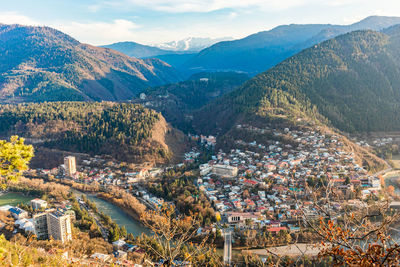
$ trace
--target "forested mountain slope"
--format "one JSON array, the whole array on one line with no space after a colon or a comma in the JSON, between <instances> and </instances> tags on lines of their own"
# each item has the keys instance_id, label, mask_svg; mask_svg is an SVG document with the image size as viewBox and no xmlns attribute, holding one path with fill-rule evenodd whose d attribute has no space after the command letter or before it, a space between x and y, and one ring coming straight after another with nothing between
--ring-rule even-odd
<instances>
[{"instance_id":1,"label":"forested mountain slope","mask_svg":"<svg viewBox=\"0 0 400 267\"><path fill-rule=\"evenodd\" d=\"M40 146L68 151L87 153L94 155L109 155L117 159L132 162L139 162L145 160L151 162L166 162L173 157L179 155L172 155L175 147L171 148L168 139L177 143L182 141L183 136L169 126L161 115L153 110L147 109L140 105L106 102L99 103L93 102L48 102L46 103L36 103L12 105L0 105L0 134L6 136L16 134L28 138L28 141L34 142L36 146Z\"/></svg>"},{"instance_id":2,"label":"forested mountain slope","mask_svg":"<svg viewBox=\"0 0 400 267\"><path fill-rule=\"evenodd\" d=\"M257 121L285 120L294 123L306 120L325 123L347 132L387 131L400 130L400 27L394 27L381 33L372 31L357 31L337 37L305 50L250 80L237 90L208 106L198 113L194 120L195 126L203 131L225 133L236 123L253 118Z\"/></svg>"},{"instance_id":3,"label":"forested mountain slope","mask_svg":"<svg viewBox=\"0 0 400 267\"><path fill-rule=\"evenodd\" d=\"M191 119L191 115L193 111L202 107L209 103L209 102L234 90L250 78L243 73L227 72L216 72L214 73L199 73L191 76L188 80L181 82L147 89L145 92L147 96L145 100L142 101L152 108L162 113L163 115L173 126L185 131L191 131L190 123Z\"/></svg>"},{"instance_id":4,"label":"forested mountain slope","mask_svg":"<svg viewBox=\"0 0 400 267\"><path fill-rule=\"evenodd\" d=\"M0 25L0 102L45 101L84 100L119 100L128 99L134 96L141 90L149 86L155 86L177 81L181 78L172 67L158 59L147 59L143 60L129 57L119 52L109 49L96 47L80 43L66 34L48 27L32 27L17 25Z\"/></svg>"}]
</instances>

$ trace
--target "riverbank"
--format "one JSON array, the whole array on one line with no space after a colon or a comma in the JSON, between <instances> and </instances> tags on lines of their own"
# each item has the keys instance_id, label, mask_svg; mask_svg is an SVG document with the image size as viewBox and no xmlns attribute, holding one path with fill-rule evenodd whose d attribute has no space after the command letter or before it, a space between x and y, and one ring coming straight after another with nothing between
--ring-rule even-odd
<instances>
[{"instance_id":1,"label":"riverbank","mask_svg":"<svg viewBox=\"0 0 400 267\"><path fill-rule=\"evenodd\" d=\"M120 226L124 226L128 233L132 233L134 236L138 236L143 233L147 234L151 234L149 229L145 228L140 222L140 220L136 220L134 216L131 215L127 209L124 209L113 203L107 199L100 198L97 194L93 193L86 193L75 189L71 189L72 192L78 196L84 195L91 201L95 203L99 211L111 217L112 220L116 222Z\"/></svg>"},{"instance_id":2,"label":"riverbank","mask_svg":"<svg viewBox=\"0 0 400 267\"><path fill-rule=\"evenodd\" d=\"M116 206L122 210L134 220L140 222L140 216L147 208L142 204L133 196L127 193L123 190L116 188L112 188L107 192L100 191L100 185L89 185L77 183L71 180L64 180L58 181L62 184L68 186L72 189L75 190L81 194L83 193L88 194L95 194L99 198L112 204Z\"/></svg>"},{"instance_id":3,"label":"riverbank","mask_svg":"<svg viewBox=\"0 0 400 267\"><path fill-rule=\"evenodd\" d=\"M140 215L136 212L124 206L114 198L110 198L105 196L104 194L98 193L97 192L96 197L97 197L112 204L116 206L122 210L134 220L140 222Z\"/></svg>"},{"instance_id":4,"label":"riverbank","mask_svg":"<svg viewBox=\"0 0 400 267\"><path fill-rule=\"evenodd\" d=\"M398 195L400 195L400 170L394 170L384 174L383 176L386 186L392 185L395 189L395 193Z\"/></svg>"}]
</instances>

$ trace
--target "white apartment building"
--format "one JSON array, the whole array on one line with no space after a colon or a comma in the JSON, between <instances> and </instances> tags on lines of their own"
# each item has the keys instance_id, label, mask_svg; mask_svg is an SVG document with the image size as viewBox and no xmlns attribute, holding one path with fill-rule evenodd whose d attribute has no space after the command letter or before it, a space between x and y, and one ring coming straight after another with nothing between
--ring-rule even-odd
<instances>
[{"instance_id":1,"label":"white apartment building","mask_svg":"<svg viewBox=\"0 0 400 267\"><path fill-rule=\"evenodd\" d=\"M64 158L64 163L66 174L67 176L72 177L76 172L76 160L74 156L69 156Z\"/></svg>"},{"instance_id":2,"label":"white apartment building","mask_svg":"<svg viewBox=\"0 0 400 267\"><path fill-rule=\"evenodd\" d=\"M48 231L47 217L47 213L40 213L33 216L33 220L35 233L38 239L47 239L49 238Z\"/></svg>"},{"instance_id":3,"label":"white apartment building","mask_svg":"<svg viewBox=\"0 0 400 267\"><path fill-rule=\"evenodd\" d=\"M236 167L231 166L227 165L221 165L217 164L212 167L212 173L221 177L228 178L232 178L237 176L238 172L238 168Z\"/></svg>"},{"instance_id":4,"label":"white apartment building","mask_svg":"<svg viewBox=\"0 0 400 267\"><path fill-rule=\"evenodd\" d=\"M71 215L65 213L61 211L49 210L49 211L34 215L33 218L35 233L38 239L47 239L51 236L53 239L62 241L63 243L67 241L72 239L71 220Z\"/></svg>"},{"instance_id":5,"label":"white apartment building","mask_svg":"<svg viewBox=\"0 0 400 267\"><path fill-rule=\"evenodd\" d=\"M47 218L48 230L49 238L50 236L57 240L61 240L63 243L67 241L72 239L71 222L70 215L68 215L60 211L56 211L54 212L48 213Z\"/></svg>"}]
</instances>

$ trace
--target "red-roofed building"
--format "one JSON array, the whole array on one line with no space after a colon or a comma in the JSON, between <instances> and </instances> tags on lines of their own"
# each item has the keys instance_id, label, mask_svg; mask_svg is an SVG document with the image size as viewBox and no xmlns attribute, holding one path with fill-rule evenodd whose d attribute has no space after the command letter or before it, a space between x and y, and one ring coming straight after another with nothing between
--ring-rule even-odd
<instances>
[{"instance_id":1,"label":"red-roofed building","mask_svg":"<svg viewBox=\"0 0 400 267\"><path fill-rule=\"evenodd\" d=\"M281 231L285 231L288 229L285 227L273 227L266 229L270 232L277 234Z\"/></svg>"}]
</instances>

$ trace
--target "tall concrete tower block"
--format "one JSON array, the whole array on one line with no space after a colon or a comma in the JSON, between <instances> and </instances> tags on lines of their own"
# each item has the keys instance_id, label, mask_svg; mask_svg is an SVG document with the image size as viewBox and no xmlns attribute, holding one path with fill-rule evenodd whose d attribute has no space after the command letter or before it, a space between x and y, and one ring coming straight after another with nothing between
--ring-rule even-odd
<instances>
[{"instance_id":1,"label":"tall concrete tower block","mask_svg":"<svg viewBox=\"0 0 400 267\"><path fill-rule=\"evenodd\" d=\"M64 164L67 176L72 177L76 172L76 160L74 156L69 156L64 158Z\"/></svg>"}]
</instances>

